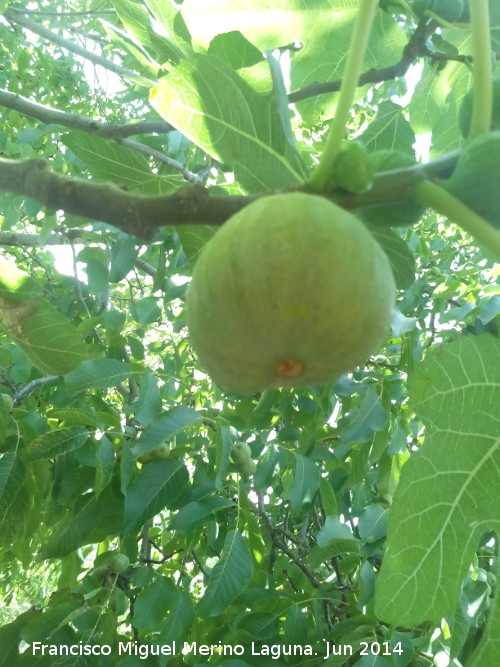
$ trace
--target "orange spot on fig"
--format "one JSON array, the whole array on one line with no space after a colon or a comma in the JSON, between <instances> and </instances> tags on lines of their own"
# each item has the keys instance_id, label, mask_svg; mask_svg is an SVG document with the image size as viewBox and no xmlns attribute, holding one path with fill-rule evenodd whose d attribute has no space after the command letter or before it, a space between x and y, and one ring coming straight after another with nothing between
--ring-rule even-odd
<instances>
[{"instance_id":1,"label":"orange spot on fig","mask_svg":"<svg viewBox=\"0 0 500 667\"><path fill-rule=\"evenodd\" d=\"M278 362L275 366L274 370L277 376L284 378L294 378L298 377L303 374L304 368L304 363L300 361L296 360L286 360L284 361Z\"/></svg>"}]
</instances>

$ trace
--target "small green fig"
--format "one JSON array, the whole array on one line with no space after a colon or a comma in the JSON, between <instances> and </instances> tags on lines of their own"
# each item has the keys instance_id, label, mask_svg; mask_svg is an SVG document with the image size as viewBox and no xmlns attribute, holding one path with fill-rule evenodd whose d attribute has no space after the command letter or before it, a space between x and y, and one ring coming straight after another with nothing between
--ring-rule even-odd
<instances>
[{"instance_id":1,"label":"small green fig","mask_svg":"<svg viewBox=\"0 0 500 667\"><path fill-rule=\"evenodd\" d=\"M130 564L128 557L126 555L119 553L115 553L111 558L108 563L108 568L110 572L117 573L121 573L125 572L128 568Z\"/></svg>"},{"instance_id":2,"label":"small green fig","mask_svg":"<svg viewBox=\"0 0 500 667\"><path fill-rule=\"evenodd\" d=\"M248 477L254 475L256 471L257 467L255 461L251 460L251 459L240 465L239 470L239 471L243 476Z\"/></svg>"},{"instance_id":3,"label":"small green fig","mask_svg":"<svg viewBox=\"0 0 500 667\"><path fill-rule=\"evenodd\" d=\"M137 459L140 463L148 463L154 460L165 459L169 457L170 453L170 447L165 443L163 443L153 450L140 455Z\"/></svg>"},{"instance_id":4,"label":"small green fig","mask_svg":"<svg viewBox=\"0 0 500 667\"><path fill-rule=\"evenodd\" d=\"M357 141L350 141L344 143L339 154L336 159L333 166L332 177L333 185L352 193L363 193L367 191L372 187L373 181L373 169L368 152L363 144Z\"/></svg>"},{"instance_id":5,"label":"small green fig","mask_svg":"<svg viewBox=\"0 0 500 667\"><path fill-rule=\"evenodd\" d=\"M225 389L242 393L253 393L275 387L301 387L329 382L366 360L379 346L387 333L395 300L395 285L389 261L377 242L358 218L323 197L296 192L261 197L231 217L205 245L195 266L186 299L186 311L191 343L205 369Z\"/></svg>"},{"instance_id":6,"label":"small green fig","mask_svg":"<svg viewBox=\"0 0 500 667\"><path fill-rule=\"evenodd\" d=\"M234 463L238 465L245 463L252 458L252 452L250 446L245 442L238 442L232 446L230 451L230 455Z\"/></svg>"}]
</instances>

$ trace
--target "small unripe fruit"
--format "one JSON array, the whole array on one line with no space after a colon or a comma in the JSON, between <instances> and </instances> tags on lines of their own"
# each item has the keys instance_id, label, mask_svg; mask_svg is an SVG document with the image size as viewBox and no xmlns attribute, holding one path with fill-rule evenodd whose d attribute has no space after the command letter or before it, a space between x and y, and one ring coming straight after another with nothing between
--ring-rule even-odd
<instances>
[{"instance_id":1,"label":"small unripe fruit","mask_svg":"<svg viewBox=\"0 0 500 667\"><path fill-rule=\"evenodd\" d=\"M373 169L369 155L364 145L357 141L349 141L342 146L341 150L334 163L332 172L333 186L337 186L351 193L363 193L371 188L373 181Z\"/></svg>"},{"instance_id":2,"label":"small unripe fruit","mask_svg":"<svg viewBox=\"0 0 500 667\"><path fill-rule=\"evenodd\" d=\"M170 453L170 448L165 442L158 446L158 447L151 451L139 456L137 460L142 464L150 462L154 460L165 459L169 457Z\"/></svg>"},{"instance_id":3,"label":"small unripe fruit","mask_svg":"<svg viewBox=\"0 0 500 667\"><path fill-rule=\"evenodd\" d=\"M242 475L247 476L251 476L255 474L257 467L256 463L252 460L251 459L240 465L239 471Z\"/></svg>"},{"instance_id":4,"label":"small unripe fruit","mask_svg":"<svg viewBox=\"0 0 500 667\"><path fill-rule=\"evenodd\" d=\"M117 553L113 555L108 564L108 568L110 572L117 573L121 573L125 572L128 568L130 563L128 557L123 554Z\"/></svg>"},{"instance_id":5,"label":"small unripe fruit","mask_svg":"<svg viewBox=\"0 0 500 667\"><path fill-rule=\"evenodd\" d=\"M299 387L329 382L361 363L379 346L387 332L395 299L395 285L388 259L368 230L355 216L322 197L303 193L289 193L262 197L232 216L205 246L195 267L186 300L187 319L191 343L205 369L223 388L237 392L252 393L274 387Z\"/></svg>"},{"instance_id":6,"label":"small unripe fruit","mask_svg":"<svg viewBox=\"0 0 500 667\"><path fill-rule=\"evenodd\" d=\"M232 459L235 464L242 464L250 460L252 456L252 452L250 447L247 443L243 442L239 442L234 444L231 448L230 455Z\"/></svg>"}]
</instances>

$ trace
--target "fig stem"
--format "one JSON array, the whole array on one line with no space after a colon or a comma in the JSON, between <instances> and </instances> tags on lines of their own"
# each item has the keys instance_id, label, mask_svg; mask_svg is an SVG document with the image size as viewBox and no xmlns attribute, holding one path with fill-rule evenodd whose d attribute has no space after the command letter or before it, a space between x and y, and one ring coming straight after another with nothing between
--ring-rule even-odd
<instances>
[{"instance_id":1,"label":"fig stem","mask_svg":"<svg viewBox=\"0 0 500 667\"><path fill-rule=\"evenodd\" d=\"M359 7L352 35L335 115L328 132L325 148L320 158L319 163L310 178L308 184L311 190L318 191L324 190L333 165L344 140L345 131L350 118L350 113L361 73L370 33L376 11L378 7L378 0L360 0Z\"/></svg>"},{"instance_id":2,"label":"fig stem","mask_svg":"<svg viewBox=\"0 0 500 667\"><path fill-rule=\"evenodd\" d=\"M473 83L473 96L472 113L469 140L489 130L491 126L493 101L492 78L492 59L489 12L488 0L470 0L470 9L471 31L473 65L472 69Z\"/></svg>"},{"instance_id":3,"label":"fig stem","mask_svg":"<svg viewBox=\"0 0 500 667\"><path fill-rule=\"evenodd\" d=\"M467 232L471 234L480 245L497 259L500 259L500 231L481 217L449 192L440 186L427 180L422 180L413 189L414 200L444 216L451 222L455 223Z\"/></svg>"}]
</instances>

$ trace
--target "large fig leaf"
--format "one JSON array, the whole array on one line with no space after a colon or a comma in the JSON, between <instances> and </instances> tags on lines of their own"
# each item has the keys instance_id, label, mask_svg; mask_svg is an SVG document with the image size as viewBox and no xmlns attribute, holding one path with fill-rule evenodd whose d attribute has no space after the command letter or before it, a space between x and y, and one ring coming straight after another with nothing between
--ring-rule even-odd
<instances>
[{"instance_id":1,"label":"large fig leaf","mask_svg":"<svg viewBox=\"0 0 500 667\"><path fill-rule=\"evenodd\" d=\"M263 51L270 50L288 44L300 44L301 48L293 53L293 66L291 70L291 90L295 91L316 83L337 80L343 76L345 64L345 55L348 51L357 11L357 3L344 0L276 0L272 3L267 0L219 0L213 3L202 0L185 0L180 10L190 32L194 43L206 48L215 35L235 30L241 31L247 39ZM380 10L376 15L363 65L363 71L373 67L382 68L398 61L406 42L404 33L393 18L386 12ZM298 103L302 117L312 123L331 116L336 93L313 96Z\"/></svg>"},{"instance_id":2,"label":"large fig leaf","mask_svg":"<svg viewBox=\"0 0 500 667\"><path fill-rule=\"evenodd\" d=\"M430 352L410 382L410 393L414 408L426 427L424 445L404 465L391 512L387 547L377 587L376 610L381 619L398 625L413 626L429 620L438 620L455 609L463 580L472 560L481 535L490 529L500 533L500 425L498 409L500 402L500 341L490 335L462 337L449 344L444 344ZM485 646L484 639L479 651L488 653L489 660L480 664L493 664L500 659L499 643ZM493 624L499 613L495 608L485 638L493 636Z\"/></svg>"},{"instance_id":3,"label":"large fig leaf","mask_svg":"<svg viewBox=\"0 0 500 667\"><path fill-rule=\"evenodd\" d=\"M229 165L235 171L236 179L250 192L259 192L292 185L301 181L304 177L303 166L297 154L288 141L275 108L268 99L259 95L223 60L215 56L199 54L188 61L184 61L170 72L168 76L161 78L151 94L151 102L161 116L214 158Z\"/></svg>"}]
</instances>

